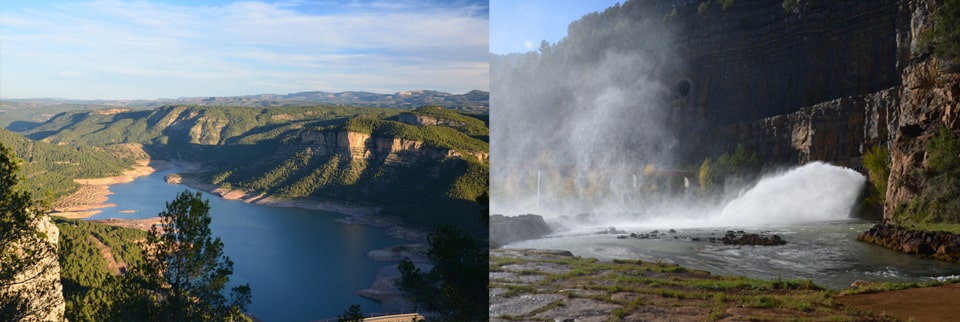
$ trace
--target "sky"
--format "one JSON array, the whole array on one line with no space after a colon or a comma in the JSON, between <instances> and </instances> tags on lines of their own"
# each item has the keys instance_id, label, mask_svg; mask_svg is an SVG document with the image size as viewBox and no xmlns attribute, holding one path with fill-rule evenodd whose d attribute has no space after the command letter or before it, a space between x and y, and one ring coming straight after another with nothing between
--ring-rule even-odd
<instances>
[{"instance_id":1,"label":"sky","mask_svg":"<svg viewBox=\"0 0 960 322\"><path fill-rule=\"evenodd\" d=\"M283 94L305 91L365 91L385 93L425 89L461 94L476 89L489 91L489 9L487 0L343 0L233 1L91 0L87 1L3 0L0 4L0 98L135 99L249 95L267 93Z\"/></svg>"},{"instance_id":2,"label":"sky","mask_svg":"<svg viewBox=\"0 0 960 322\"><path fill-rule=\"evenodd\" d=\"M526 0L522 1L512 0L490 0L489 4L490 20L490 52L496 54L522 53L537 49L544 39L553 45L566 36L568 24L589 13L602 11L621 2L617 0Z\"/></svg>"}]
</instances>

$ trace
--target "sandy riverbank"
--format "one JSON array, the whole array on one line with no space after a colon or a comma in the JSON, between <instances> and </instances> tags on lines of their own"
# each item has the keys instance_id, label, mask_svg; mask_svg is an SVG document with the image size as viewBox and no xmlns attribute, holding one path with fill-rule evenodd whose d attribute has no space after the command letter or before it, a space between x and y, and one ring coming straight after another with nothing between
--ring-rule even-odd
<instances>
[{"instance_id":1,"label":"sandy riverbank","mask_svg":"<svg viewBox=\"0 0 960 322\"><path fill-rule=\"evenodd\" d=\"M176 181L191 188L208 192L227 200L235 200L257 205L272 207L295 208L332 212L342 214L347 217L337 219L338 222L365 225L385 229L389 235L395 238L417 242L426 242L426 232L416 228L404 226L401 219L380 215L381 206L363 203L355 203L333 200L322 200L306 198L287 198L272 196L262 192L255 192L221 187L217 185L202 182L188 175L204 171L200 164L175 162L174 166L182 169L181 175Z\"/></svg>"},{"instance_id":2,"label":"sandy riverbank","mask_svg":"<svg viewBox=\"0 0 960 322\"><path fill-rule=\"evenodd\" d=\"M53 205L50 215L74 219L81 219L88 218L101 212L100 209L113 207L117 204L106 203L108 196L113 193L109 190L110 185L131 182L137 178L151 174L155 172L171 168L174 164L163 160L139 160L134 167L116 176L101 178L94 178L74 179L74 181L82 185L78 191Z\"/></svg>"},{"instance_id":3,"label":"sandy riverbank","mask_svg":"<svg viewBox=\"0 0 960 322\"><path fill-rule=\"evenodd\" d=\"M361 217L374 216L379 213L380 207L369 205L353 204L337 201L329 201L299 198L293 199L281 198L267 195L261 192L252 192L235 189L230 189L221 187L211 184L201 182L193 178L183 176L180 183L192 188L208 192L227 200L237 200L247 203L271 207L289 207L334 212L352 216Z\"/></svg>"},{"instance_id":4,"label":"sandy riverbank","mask_svg":"<svg viewBox=\"0 0 960 322\"><path fill-rule=\"evenodd\" d=\"M419 229L403 226L400 219L383 216L379 214L381 207L375 205L351 203L341 201L298 198L285 198L270 196L260 192L250 192L237 189L228 189L187 177L179 177L177 184L183 184L194 189L205 191L229 200L236 200L253 204L271 207L290 207L339 213L347 216L336 220L345 223L366 225L384 229L395 238L419 242L426 241L426 233ZM100 213L100 209L114 207L118 205L105 202L112 193L109 189L111 185L131 182L137 178L176 167L182 169L181 174L189 174L203 172L206 167L197 163L178 161L173 162L164 160L140 160L134 167L117 176L102 178L86 178L73 180L82 185L80 190L55 204L50 215L74 219L85 219Z\"/></svg>"}]
</instances>

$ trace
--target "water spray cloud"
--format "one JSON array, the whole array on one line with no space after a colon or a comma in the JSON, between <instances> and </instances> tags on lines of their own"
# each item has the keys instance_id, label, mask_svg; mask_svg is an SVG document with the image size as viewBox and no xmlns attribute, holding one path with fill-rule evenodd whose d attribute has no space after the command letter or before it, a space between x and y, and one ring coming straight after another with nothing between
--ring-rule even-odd
<instances>
[{"instance_id":1,"label":"water spray cloud","mask_svg":"<svg viewBox=\"0 0 960 322\"><path fill-rule=\"evenodd\" d=\"M763 179L738 196L739 189L725 189L728 195L703 197L694 192L698 176L685 170L703 160L679 160L674 154L677 142L671 120L671 88L680 88L682 97L689 94L690 81L683 81L683 60L673 55L673 27L658 14L633 1L618 9L587 16L570 26L568 36L553 47L522 55L493 56L491 63L491 212L507 215L537 213L552 221L575 217L579 226L675 224L679 227L754 225L815 221L847 217L863 183L863 177L852 170L816 163Z\"/></svg>"}]
</instances>

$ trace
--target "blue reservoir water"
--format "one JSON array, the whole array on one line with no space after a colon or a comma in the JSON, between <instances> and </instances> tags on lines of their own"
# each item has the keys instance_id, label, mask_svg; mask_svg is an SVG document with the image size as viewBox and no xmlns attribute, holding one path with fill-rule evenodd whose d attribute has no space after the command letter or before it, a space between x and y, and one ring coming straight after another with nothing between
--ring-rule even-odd
<instances>
[{"instance_id":1,"label":"blue reservoir water","mask_svg":"<svg viewBox=\"0 0 960 322\"><path fill-rule=\"evenodd\" d=\"M209 199L212 220L211 231L225 243L225 253L235 263L230 287L249 282L254 301L247 311L265 321L303 321L335 318L353 304L359 304L365 313L382 313L383 309L379 303L356 295L356 291L370 287L379 268L397 263L371 261L365 256L368 251L406 243L401 240L388 236L383 230L366 226L336 222L342 214L293 208L274 208L227 200L204 192L204 198ZM165 208L165 203L175 198L178 194L189 187L165 183L162 177L175 170L168 170L141 177L130 183L111 186L108 203L118 204L89 219L123 218L134 219L154 217Z\"/></svg>"}]
</instances>

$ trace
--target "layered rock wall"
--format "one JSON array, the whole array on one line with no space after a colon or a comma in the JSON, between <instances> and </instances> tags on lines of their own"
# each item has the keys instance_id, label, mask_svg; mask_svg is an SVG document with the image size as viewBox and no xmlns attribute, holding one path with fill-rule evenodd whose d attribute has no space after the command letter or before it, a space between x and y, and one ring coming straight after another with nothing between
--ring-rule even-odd
<instances>
[{"instance_id":1,"label":"layered rock wall","mask_svg":"<svg viewBox=\"0 0 960 322\"><path fill-rule=\"evenodd\" d=\"M354 160L362 160L373 159L380 160L389 165L396 165L409 166L422 161L439 160L450 158L473 158L484 162L488 157L487 153L465 153L445 148L430 147L419 141L388 137L373 137L369 134L349 131L303 131L301 135L301 143L315 145L317 153L321 155L328 155L336 153L348 154Z\"/></svg>"},{"instance_id":2,"label":"layered rock wall","mask_svg":"<svg viewBox=\"0 0 960 322\"><path fill-rule=\"evenodd\" d=\"M792 11L783 10L780 1L738 1L726 11L715 5L701 15L679 19L677 50L684 63L683 72L663 80L672 86L670 120L679 143L679 158L690 164L731 151L739 144L756 151L767 164L795 165L813 161L824 161L853 168L865 173L861 159L866 150L875 145L889 148L891 171L888 181L884 209L885 218L890 220L893 209L910 201L923 188L911 176L924 169L925 143L941 126L960 134L960 68L932 55L932 46L920 36L931 29L940 2L933 0L842 1L800 1Z\"/></svg>"},{"instance_id":3,"label":"layered rock wall","mask_svg":"<svg viewBox=\"0 0 960 322\"><path fill-rule=\"evenodd\" d=\"M714 153L719 154L725 151L733 151L737 144L742 144L756 151L765 162L776 164L801 164L813 161L825 161L835 164L862 170L861 155L870 147L884 143L889 133L897 130L894 123L899 102L899 87L889 89L864 95L840 98L805 107L796 112L768 117L755 121L741 122L710 130L703 140L704 144L715 149Z\"/></svg>"},{"instance_id":4,"label":"layered rock wall","mask_svg":"<svg viewBox=\"0 0 960 322\"><path fill-rule=\"evenodd\" d=\"M812 1L794 11L784 11L780 1L737 1L733 7L723 11L716 5L702 14L679 19L679 34L676 38L678 55L683 61L683 72L665 80L674 87L670 119L676 126L681 144L707 150L686 151L692 158L720 154L729 144L717 145L705 139L716 137L713 133L728 131L731 125L762 120L769 117L791 114L820 103L843 98L860 97L896 86L900 83L897 50L898 1L890 0L873 1Z\"/></svg>"}]
</instances>

